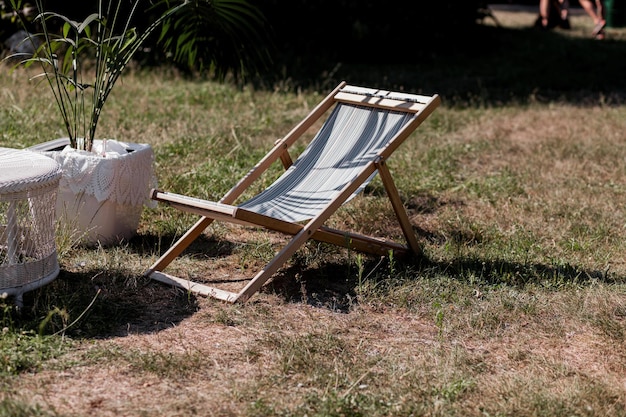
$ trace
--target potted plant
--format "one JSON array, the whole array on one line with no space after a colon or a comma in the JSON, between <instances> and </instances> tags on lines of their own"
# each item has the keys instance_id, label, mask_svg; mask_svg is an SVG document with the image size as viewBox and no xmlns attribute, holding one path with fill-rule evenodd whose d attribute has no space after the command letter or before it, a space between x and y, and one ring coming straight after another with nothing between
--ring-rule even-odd
<instances>
[{"instance_id":1,"label":"potted plant","mask_svg":"<svg viewBox=\"0 0 626 417\"><path fill-rule=\"evenodd\" d=\"M100 138L96 137L99 118L110 94L127 65L149 36L177 11L186 6L186 1L167 10L140 33L131 25L140 0L134 0L129 10L122 10L123 1L99 0L96 11L81 21L75 21L61 14L43 9L43 0L34 0L38 13L33 20L41 33L28 36L24 41L36 46L34 55L21 55L21 64L27 66L38 65L42 71L37 77L44 80L52 92L67 134L66 138L46 142L32 148L46 153L61 165L62 172L57 201L57 217L62 225L79 233L78 240L87 245L99 244L108 245L133 236L136 232L143 206L148 197L149 189L154 185L153 152L149 144ZM24 9L20 0L11 0L14 10Z\"/></svg>"},{"instance_id":2,"label":"potted plant","mask_svg":"<svg viewBox=\"0 0 626 417\"><path fill-rule=\"evenodd\" d=\"M57 217L61 224L78 232L80 242L87 245L116 243L135 235L144 203L148 202L149 189L156 185L153 170L153 151L149 144L97 137L97 127L104 107L117 81L130 61L154 32L161 27L161 39L170 31L178 31L178 46L189 55L195 55L199 44L192 35L195 29L185 28L185 23L171 18L177 13L191 6L198 8L202 1L178 0L171 6L169 0L162 0L150 10L162 10L153 21L140 30L132 24L141 0L98 0L95 11L79 22L59 13L45 10L43 0L34 0L38 12L33 21L39 32L25 38L37 51L33 54L12 54L10 58L20 57L20 65L37 66L43 71L35 77L50 86L68 137L42 143L32 148L47 154L61 164L62 173L57 202ZM243 26L246 22L245 16L256 16L245 0L217 0L210 3L215 9L221 7L225 20L242 10L243 20L236 19ZM23 10L25 5L21 0L11 0L12 10ZM20 20L26 29L30 26L23 13L15 13L15 18ZM201 9L206 10L210 2L205 1ZM172 46L170 38L164 44Z\"/></svg>"}]
</instances>

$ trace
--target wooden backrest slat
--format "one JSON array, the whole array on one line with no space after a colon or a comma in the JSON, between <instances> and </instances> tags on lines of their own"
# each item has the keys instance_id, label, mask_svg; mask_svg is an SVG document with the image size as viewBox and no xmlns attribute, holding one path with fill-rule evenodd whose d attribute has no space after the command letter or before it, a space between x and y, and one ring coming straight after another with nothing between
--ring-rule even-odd
<instances>
[{"instance_id":1,"label":"wooden backrest slat","mask_svg":"<svg viewBox=\"0 0 626 417\"><path fill-rule=\"evenodd\" d=\"M341 102L349 104L360 105L386 109L393 110L416 113L422 110L427 105L423 102L405 101L393 98L382 97L378 96L357 94L348 92L340 91L334 96L335 100Z\"/></svg>"}]
</instances>

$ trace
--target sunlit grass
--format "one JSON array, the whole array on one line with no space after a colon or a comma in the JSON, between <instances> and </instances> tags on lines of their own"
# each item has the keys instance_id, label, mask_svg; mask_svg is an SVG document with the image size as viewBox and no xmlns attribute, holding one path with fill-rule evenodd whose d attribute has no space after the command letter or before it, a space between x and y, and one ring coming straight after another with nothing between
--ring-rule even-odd
<instances>
[{"instance_id":1,"label":"sunlit grass","mask_svg":"<svg viewBox=\"0 0 626 417\"><path fill-rule=\"evenodd\" d=\"M422 89L422 82L443 96L445 102L388 161L424 252L424 258L370 257L324 244L307 243L248 305L231 305L196 297L147 280L141 274L197 219L163 206L144 210L137 238L110 248L81 248L65 232L57 235L62 274L50 284L26 295L21 313L4 300L0 349L1 415L90 415L104 409L111 415L194 415L271 416L385 416L422 415L445 416L623 416L626 412L624 366L626 327L626 194L624 162L626 111L617 88L610 104L578 84L590 72L573 66L555 94L537 77L537 62L499 60L497 69L489 51L479 64L454 67L436 65L412 84ZM160 188L201 198L218 199L281 137L306 115L326 92L322 91L258 90L157 71L128 73L105 110L100 132L108 137L153 144ZM212 272L218 278L245 278L268 261L283 240L275 235L215 222L198 242L167 270L196 278ZM0 72L0 146L22 148L63 135L51 102L17 72ZM582 57L621 46L623 29L610 29L610 40L601 47L584 38L586 21L580 15L571 33L549 33L541 49L525 43L543 38L525 26L535 15L500 15L502 24L519 26L520 34L503 33L501 40L519 39L518 49L498 47L497 52L518 55L549 49L536 61L549 60L564 48L580 47ZM339 211L331 224L401 240L402 236L380 181L374 180L361 196ZM264 177L249 193L265 188L272 179ZM283 169L277 165L270 171L271 178ZM605 75L609 82L615 69L610 67Z\"/></svg>"}]
</instances>

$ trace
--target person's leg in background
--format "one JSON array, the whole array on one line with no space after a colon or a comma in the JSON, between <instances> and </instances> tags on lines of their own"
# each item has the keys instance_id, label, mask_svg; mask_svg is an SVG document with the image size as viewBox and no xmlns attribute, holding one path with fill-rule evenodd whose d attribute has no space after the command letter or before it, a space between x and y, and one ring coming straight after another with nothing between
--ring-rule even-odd
<instances>
[{"instance_id":1,"label":"person's leg in background","mask_svg":"<svg viewBox=\"0 0 626 417\"><path fill-rule=\"evenodd\" d=\"M595 4L590 0L579 0L580 5L591 18L593 20L594 26L592 33L592 37L599 39L604 39L604 28L606 25L606 21L604 18L604 8L602 0L595 0Z\"/></svg>"}]
</instances>

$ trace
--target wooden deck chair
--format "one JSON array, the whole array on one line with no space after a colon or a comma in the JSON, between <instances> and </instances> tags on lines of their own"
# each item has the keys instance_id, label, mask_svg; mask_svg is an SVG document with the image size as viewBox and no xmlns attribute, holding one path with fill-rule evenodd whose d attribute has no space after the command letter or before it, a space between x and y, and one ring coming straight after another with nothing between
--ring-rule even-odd
<instances>
[{"instance_id":1,"label":"wooden deck chair","mask_svg":"<svg viewBox=\"0 0 626 417\"><path fill-rule=\"evenodd\" d=\"M390 250L400 254L410 251L419 255L421 249L386 164L387 160L404 140L429 116L440 103L439 95L427 96L393 92L347 85L343 81L302 121L274 146L257 165L217 202L208 201L152 189L152 199L201 217L181 238L146 271L145 275L153 279L180 287L200 295L209 296L230 302L246 302L309 238L369 253L387 255ZM260 270L239 292L233 292L163 273L163 269L184 251L215 220L250 225L284 233L292 237L265 267ZM377 172L380 176L407 242L409 246L382 239L334 229L324 226L325 221L342 205L363 189ZM280 159L286 170L273 184L254 197L240 204L234 205L238 197L271 165ZM319 131L294 163L287 149L322 116L328 117Z\"/></svg>"}]
</instances>

